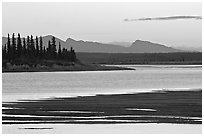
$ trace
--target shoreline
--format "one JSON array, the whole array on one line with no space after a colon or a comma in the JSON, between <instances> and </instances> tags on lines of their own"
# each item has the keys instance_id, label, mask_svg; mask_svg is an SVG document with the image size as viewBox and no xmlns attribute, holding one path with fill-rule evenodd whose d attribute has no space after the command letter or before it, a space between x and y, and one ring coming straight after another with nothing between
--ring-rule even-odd
<instances>
[{"instance_id":1,"label":"shoreline","mask_svg":"<svg viewBox=\"0 0 204 136\"><path fill-rule=\"evenodd\" d=\"M39 68L21 69L8 69L2 68L2 73L12 73L29 72L68 72L85 71L109 71L126 70L136 70L135 68L127 67L128 66L132 66L130 65L137 66L160 66L160 65L164 66L166 65L160 64L119 64L101 64L95 65L97 64L92 64L90 65L85 65L67 66L58 67L52 68L54 67ZM182 66L195 66L199 67L203 65L185 64L172 64L166 66L177 66L177 65Z\"/></svg>"},{"instance_id":2,"label":"shoreline","mask_svg":"<svg viewBox=\"0 0 204 136\"><path fill-rule=\"evenodd\" d=\"M64 72L69 71L67 72L82 71L106 71L123 70L136 70L133 68L123 67L113 66L97 65L77 65L75 66L71 66L55 67L38 68L23 69L19 68L20 69L8 69L2 68L2 73L10 73L27 72L58 72L62 71Z\"/></svg>"},{"instance_id":3,"label":"shoreline","mask_svg":"<svg viewBox=\"0 0 204 136\"><path fill-rule=\"evenodd\" d=\"M3 116L2 119L2 124L56 124L54 123L63 124L116 124L120 123L124 124L131 123L135 124L142 123L142 124L147 123L157 123L161 124L165 123L182 124L202 124L202 89L195 91L158 91L142 93L132 94L117 94L107 95L85 96L80 96L72 98L57 98L38 100L28 100L20 101L9 103L4 103L1 105L5 108L2 111Z\"/></svg>"},{"instance_id":4,"label":"shoreline","mask_svg":"<svg viewBox=\"0 0 204 136\"><path fill-rule=\"evenodd\" d=\"M101 64L104 65L102 64L107 65L202 65L202 61L198 62L156 62L142 63L99 63L97 64Z\"/></svg>"}]
</instances>

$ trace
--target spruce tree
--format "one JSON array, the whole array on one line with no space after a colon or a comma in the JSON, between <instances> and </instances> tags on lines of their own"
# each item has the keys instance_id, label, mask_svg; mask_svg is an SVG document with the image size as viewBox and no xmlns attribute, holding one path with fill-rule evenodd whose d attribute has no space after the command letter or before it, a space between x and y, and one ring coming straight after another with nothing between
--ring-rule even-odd
<instances>
[{"instance_id":1,"label":"spruce tree","mask_svg":"<svg viewBox=\"0 0 204 136\"><path fill-rule=\"evenodd\" d=\"M39 48L38 41L38 37L36 35L36 52L35 56L38 57L39 57Z\"/></svg>"},{"instance_id":2,"label":"spruce tree","mask_svg":"<svg viewBox=\"0 0 204 136\"><path fill-rule=\"evenodd\" d=\"M48 43L47 54L47 58L50 59L52 58L51 53L52 55L51 50L51 43L49 39Z\"/></svg>"},{"instance_id":3,"label":"spruce tree","mask_svg":"<svg viewBox=\"0 0 204 136\"><path fill-rule=\"evenodd\" d=\"M30 58L31 47L30 42L30 38L31 37L27 36L27 49L26 53L28 58Z\"/></svg>"},{"instance_id":4,"label":"spruce tree","mask_svg":"<svg viewBox=\"0 0 204 136\"><path fill-rule=\"evenodd\" d=\"M43 56L43 43L42 36L40 36L40 58L44 57Z\"/></svg>"},{"instance_id":5,"label":"spruce tree","mask_svg":"<svg viewBox=\"0 0 204 136\"><path fill-rule=\"evenodd\" d=\"M17 45L17 57L20 57L22 54L22 45L20 35L18 32Z\"/></svg>"},{"instance_id":6,"label":"spruce tree","mask_svg":"<svg viewBox=\"0 0 204 136\"><path fill-rule=\"evenodd\" d=\"M46 54L46 49L44 45L43 49L43 53L42 56L45 60Z\"/></svg>"},{"instance_id":7,"label":"spruce tree","mask_svg":"<svg viewBox=\"0 0 204 136\"><path fill-rule=\"evenodd\" d=\"M73 62L76 61L76 56L75 51L71 46L70 52L71 52L70 56L70 60Z\"/></svg>"},{"instance_id":8,"label":"spruce tree","mask_svg":"<svg viewBox=\"0 0 204 136\"><path fill-rule=\"evenodd\" d=\"M14 60L16 57L16 43L15 34L13 32L12 39L12 49L11 58Z\"/></svg>"},{"instance_id":9,"label":"spruce tree","mask_svg":"<svg viewBox=\"0 0 204 136\"><path fill-rule=\"evenodd\" d=\"M26 51L27 53L26 46L26 41L24 37L23 39L23 46L22 53L25 58L26 55Z\"/></svg>"},{"instance_id":10,"label":"spruce tree","mask_svg":"<svg viewBox=\"0 0 204 136\"><path fill-rule=\"evenodd\" d=\"M58 54L58 59L61 59L61 51L62 53L61 49L61 45L59 41L59 45Z\"/></svg>"},{"instance_id":11,"label":"spruce tree","mask_svg":"<svg viewBox=\"0 0 204 136\"><path fill-rule=\"evenodd\" d=\"M54 59L56 58L56 53L57 55L56 50L56 40L54 36L53 35L52 40L51 53L51 58Z\"/></svg>"},{"instance_id":12,"label":"spruce tree","mask_svg":"<svg viewBox=\"0 0 204 136\"><path fill-rule=\"evenodd\" d=\"M11 57L12 50L10 42L10 37L8 33L7 44L7 56L10 61Z\"/></svg>"},{"instance_id":13,"label":"spruce tree","mask_svg":"<svg viewBox=\"0 0 204 136\"><path fill-rule=\"evenodd\" d=\"M33 59L34 58L35 50L35 46L33 36L31 34L30 45L31 49L30 53L30 57Z\"/></svg>"}]
</instances>

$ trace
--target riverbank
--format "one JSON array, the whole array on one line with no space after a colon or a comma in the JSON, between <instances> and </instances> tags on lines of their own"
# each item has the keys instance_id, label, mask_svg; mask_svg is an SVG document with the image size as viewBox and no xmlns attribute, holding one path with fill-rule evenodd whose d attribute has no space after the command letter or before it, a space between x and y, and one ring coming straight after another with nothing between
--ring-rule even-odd
<instances>
[{"instance_id":1,"label":"riverbank","mask_svg":"<svg viewBox=\"0 0 204 136\"><path fill-rule=\"evenodd\" d=\"M2 124L119 124L152 123L162 123L185 124L202 124L202 90L197 91L156 91L147 93L129 94L100 95L92 96L81 97L67 98L52 98L40 100L26 100L9 103L3 103L2 118Z\"/></svg>"},{"instance_id":2,"label":"riverbank","mask_svg":"<svg viewBox=\"0 0 204 136\"><path fill-rule=\"evenodd\" d=\"M79 64L76 63L76 64L65 66L55 64L51 66L45 66L37 65L32 67L30 66L20 65L16 65L12 67L8 68L9 67L5 68L3 66L2 70L2 73L17 72L49 72L66 71L103 71L120 70L136 70L132 68L123 67L113 66L108 66L92 64L89 65Z\"/></svg>"}]
</instances>

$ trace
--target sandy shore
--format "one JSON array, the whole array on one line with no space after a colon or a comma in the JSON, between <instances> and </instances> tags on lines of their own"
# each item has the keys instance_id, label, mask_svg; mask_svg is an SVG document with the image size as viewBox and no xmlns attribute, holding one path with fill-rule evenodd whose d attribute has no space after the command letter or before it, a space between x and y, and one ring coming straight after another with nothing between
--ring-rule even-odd
<instances>
[{"instance_id":1,"label":"sandy shore","mask_svg":"<svg viewBox=\"0 0 204 136\"><path fill-rule=\"evenodd\" d=\"M140 123L163 123L186 124L201 124L202 114L202 91L201 90L197 91L167 91L146 93L132 94L125 94L103 95L81 97L69 98L58 98L38 100L29 100L19 101L12 103L3 103L2 118L2 124L69 124L126 124L133 123L131 124Z\"/></svg>"}]
</instances>

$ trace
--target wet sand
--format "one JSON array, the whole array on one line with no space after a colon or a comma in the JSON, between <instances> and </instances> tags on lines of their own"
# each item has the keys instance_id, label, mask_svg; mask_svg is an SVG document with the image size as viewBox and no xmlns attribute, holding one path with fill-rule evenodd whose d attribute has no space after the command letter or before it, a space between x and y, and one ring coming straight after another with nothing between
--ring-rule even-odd
<instances>
[{"instance_id":1,"label":"wet sand","mask_svg":"<svg viewBox=\"0 0 204 136\"><path fill-rule=\"evenodd\" d=\"M153 123L190 124L202 124L202 90L197 91L157 91L145 93L131 94L123 94L105 95L89 96L69 98L53 98L38 100L26 100L9 103L3 103L2 118L2 124L120 124Z\"/></svg>"}]
</instances>

